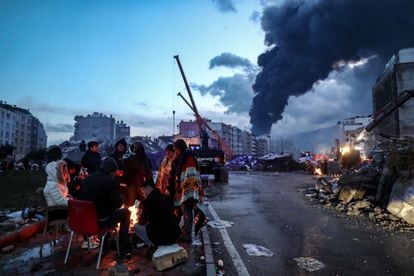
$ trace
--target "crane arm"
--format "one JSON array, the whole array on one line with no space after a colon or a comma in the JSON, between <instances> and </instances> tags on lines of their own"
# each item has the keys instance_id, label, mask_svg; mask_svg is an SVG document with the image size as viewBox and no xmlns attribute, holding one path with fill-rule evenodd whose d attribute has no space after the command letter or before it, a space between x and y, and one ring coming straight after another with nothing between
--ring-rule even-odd
<instances>
[{"instance_id":1,"label":"crane arm","mask_svg":"<svg viewBox=\"0 0 414 276\"><path fill-rule=\"evenodd\" d=\"M180 91L177 95L181 97L194 113L200 132L201 133L206 133L205 129L207 128L212 134L213 136L219 143L222 147L225 154L228 158L233 158L234 154L232 150L228 144L221 138L215 130L210 127L207 123L200 115L196 106L191 90L186 77L183 69L178 55L175 55L174 58L175 59L177 63L188 93L191 103L186 99L184 97Z\"/></svg>"}]
</instances>

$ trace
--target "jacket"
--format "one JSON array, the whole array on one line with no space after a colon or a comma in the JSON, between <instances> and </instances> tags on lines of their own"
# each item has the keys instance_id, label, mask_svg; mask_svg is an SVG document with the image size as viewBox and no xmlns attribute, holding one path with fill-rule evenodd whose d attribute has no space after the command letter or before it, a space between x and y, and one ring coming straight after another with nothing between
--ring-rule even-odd
<instances>
[{"instance_id":1,"label":"jacket","mask_svg":"<svg viewBox=\"0 0 414 276\"><path fill-rule=\"evenodd\" d=\"M101 164L101 157L100 153L91 152L90 150L87 150L81 160L81 165L86 168L87 168L88 174L90 174L98 170Z\"/></svg>"},{"instance_id":2,"label":"jacket","mask_svg":"<svg viewBox=\"0 0 414 276\"><path fill-rule=\"evenodd\" d=\"M66 168L66 163L63 161L55 161L48 163L45 169L47 176L47 181L43 191L46 202L48 206L67 206L69 198L68 197L68 188L66 185L69 179L69 175Z\"/></svg>"},{"instance_id":3,"label":"jacket","mask_svg":"<svg viewBox=\"0 0 414 276\"><path fill-rule=\"evenodd\" d=\"M118 181L102 169L101 169L88 176L85 180L82 187L81 198L83 200L87 200L93 202L96 208L98 217L100 220L104 220L113 214L115 210L121 207L123 202L119 190L119 185Z\"/></svg>"},{"instance_id":4,"label":"jacket","mask_svg":"<svg viewBox=\"0 0 414 276\"><path fill-rule=\"evenodd\" d=\"M173 213L173 207L170 198L167 196L162 194L158 189L154 189L142 203L142 212L139 221L140 224L146 224L146 228L148 237L155 245L167 245L175 243L181 231L176 218Z\"/></svg>"}]
</instances>

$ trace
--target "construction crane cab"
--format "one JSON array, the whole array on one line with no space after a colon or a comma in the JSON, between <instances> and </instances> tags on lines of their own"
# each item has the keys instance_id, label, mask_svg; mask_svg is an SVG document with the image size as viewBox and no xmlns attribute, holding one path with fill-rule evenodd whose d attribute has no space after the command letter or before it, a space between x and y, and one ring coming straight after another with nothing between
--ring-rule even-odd
<instances>
[{"instance_id":1,"label":"construction crane cab","mask_svg":"<svg viewBox=\"0 0 414 276\"><path fill-rule=\"evenodd\" d=\"M197 108L189 85L184 72L178 54L174 58L178 65L190 99L190 103L180 92L178 94L194 113L200 134L200 145L189 145L197 159L198 159L200 170L203 180L208 179L208 175L214 175L214 181L219 182L228 182L228 171L225 165L226 158L232 158L233 154L231 149L219 135L207 123L200 115ZM209 147L209 136L207 128L219 144L219 148L215 149Z\"/></svg>"}]
</instances>

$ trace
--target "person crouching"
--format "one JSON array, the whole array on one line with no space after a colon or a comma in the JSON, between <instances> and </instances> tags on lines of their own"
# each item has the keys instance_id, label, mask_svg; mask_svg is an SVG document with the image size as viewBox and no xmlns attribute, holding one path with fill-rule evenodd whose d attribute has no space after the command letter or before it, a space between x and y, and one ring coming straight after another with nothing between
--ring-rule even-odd
<instances>
[{"instance_id":1,"label":"person crouching","mask_svg":"<svg viewBox=\"0 0 414 276\"><path fill-rule=\"evenodd\" d=\"M140 188L145 198L142 202L142 212L138 222L135 226L135 234L145 243L150 246L148 253L150 258L159 245L170 245L176 243L181 231L173 212L173 207L171 203L171 199L167 196L162 194L159 190L155 188L154 180L151 179L144 181Z\"/></svg>"}]
</instances>

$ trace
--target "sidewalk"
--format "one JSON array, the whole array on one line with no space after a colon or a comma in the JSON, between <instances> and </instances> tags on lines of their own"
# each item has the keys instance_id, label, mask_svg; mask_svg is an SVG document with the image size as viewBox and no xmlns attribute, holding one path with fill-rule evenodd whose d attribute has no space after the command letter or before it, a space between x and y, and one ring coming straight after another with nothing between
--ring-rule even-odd
<instances>
[{"instance_id":1,"label":"sidewalk","mask_svg":"<svg viewBox=\"0 0 414 276\"><path fill-rule=\"evenodd\" d=\"M32 274L31 275L59 274L76 275L144 275L206 275L206 272L210 271L207 275L215 275L211 274L211 266L214 262L211 252L211 248L209 243L206 248L208 253L203 261L204 253L203 240L208 239L207 227L204 227L202 232L204 236L204 239L200 236L200 240L190 243L178 243L187 250L188 257L187 261L163 272L157 272L154 267L151 260L146 255L146 249L132 249L131 259L119 259L115 251L110 251L103 254L99 271L95 269L98 256L98 249L94 249L88 250L76 247L76 242L73 240L68 262L65 266L63 263L68 242L69 234L58 234L58 242L55 246L52 242L45 243L43 251L43 258L40 258L39 253L41 241L41 234L38 234L26 241L16 245L16 248L10 253L6 254L0 253L0 275ZM49 233L46 237L46 241L53 241L55 235ZM115 269L118 274L113 273ZM121 270L126 267L127 270Z\"/></svg>"}]
</instances>

